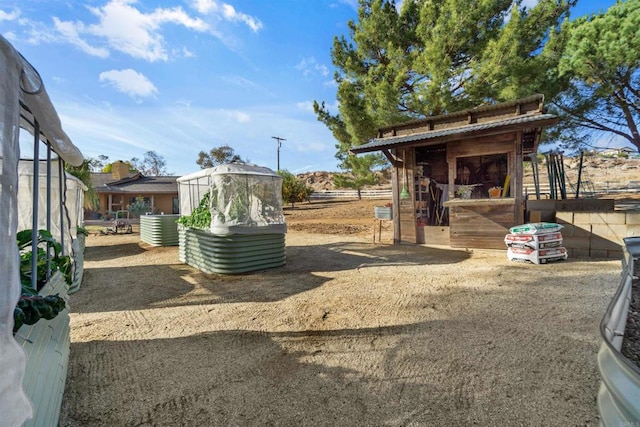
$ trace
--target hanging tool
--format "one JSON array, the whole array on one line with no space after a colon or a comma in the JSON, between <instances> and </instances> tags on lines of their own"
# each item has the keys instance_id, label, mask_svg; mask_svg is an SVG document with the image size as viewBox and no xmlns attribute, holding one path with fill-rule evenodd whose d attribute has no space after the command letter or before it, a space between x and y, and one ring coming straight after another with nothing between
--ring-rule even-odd
<instances>
[{"instance_id":1,"label":"hanging tool","mask_svg":"<svg viewBox=\"0 0 640 427\"><path fill-rule=\"evenodd\" d=\"M400 198L402 199L406 199L410 196L408 191L406 187L407 185L407 173L405 157L406 152L407 151L403 150L403 176L404 174L403 183L403 187L400 194Z\"/></svg>"}]
</instances>

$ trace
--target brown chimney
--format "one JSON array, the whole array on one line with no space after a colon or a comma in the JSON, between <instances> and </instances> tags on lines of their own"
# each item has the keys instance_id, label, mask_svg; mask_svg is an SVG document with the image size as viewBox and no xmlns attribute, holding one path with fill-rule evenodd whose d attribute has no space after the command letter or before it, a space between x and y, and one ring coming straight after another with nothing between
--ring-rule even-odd
<instances>
[{"instance_id":1,"label":"brown chimney","mask_svg":"<svg viewBox=\"0 0 640 427\"><path fill-rule=\"evenodd\" d=\"M129 176L129 168L128 164L118 160L119 161L115 161L112 165L112 178L116 180L121 180L119 179L125 178Z\"/></svg>"}]
</instances>

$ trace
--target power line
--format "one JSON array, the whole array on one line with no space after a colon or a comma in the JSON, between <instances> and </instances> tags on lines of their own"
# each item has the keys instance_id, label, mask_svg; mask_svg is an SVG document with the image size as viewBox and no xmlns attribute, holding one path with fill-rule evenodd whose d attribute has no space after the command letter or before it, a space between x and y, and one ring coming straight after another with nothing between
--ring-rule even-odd
<instances>
[{"instance_id":1,"label":"power line","mask_svg":"<svg viewBox=\"0 0 640 427\"><path fill-rule=\"evenodd\" d=\"M282 141L286 141L286 139L280 137L274 136L271 137L277 141L277 171L281 170L280 169L280 150L282 143Z\"/></svg>"}]
</instances>

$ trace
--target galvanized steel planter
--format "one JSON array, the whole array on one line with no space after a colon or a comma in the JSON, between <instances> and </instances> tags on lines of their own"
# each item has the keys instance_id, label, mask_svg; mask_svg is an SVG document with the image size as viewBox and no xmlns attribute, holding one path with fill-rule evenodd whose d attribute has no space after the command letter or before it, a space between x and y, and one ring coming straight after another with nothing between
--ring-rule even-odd
<instances>
[{"instance_id":1,"label":"galvanized steel planter","mask_svg":"<svg viewBox=\"0 0 640 427\"><path fill-rule=\"evenodd\" d=\"M23 426L57 426L59 418L63 394L67 375L70 347L69 310L66 308L51 320L40 319L35 325L22 325L15 337L18 344L22 346L26 355L27 362L23 384L23 388L33 404L34 410L34 415L32 419L24 423ZM40 292L42 296L57 294L68 302L67 285L62 274L56 272Z\"/></svg>"},{"instance_id":2,"label":"galvanized steel planter","mask_svg":"<svg viewBox=\"0 0 640 427\"><path fill-rule=\"evenodd\" d=\"M600 326L603 343L598 354L598 365L602 379L597 401L602 425L607 426L640 425L640 369L620 352L623 340L631 297L633 279L634 265L640 259L640 237L624 238L626 247L621 283L609 306L606 311Z\"/></svg>"},{"instance_id":3,"label":"galvanized steel planter","mask_svg":"<svg viewBox=\"0 0 640 427\"><path fill-rule=\"evenodd\" d=\"M179 227L179 260L206 273L212 273L235 274L283 266L286 262L285 255L285 234L272 233L264 234L238 234L222 236L209 233L205 231Z\"/></svg>"},{"instance_id":4,"label":"galvanized steel planter","mask_svg":"<svg viewBox=\"0 0 640 427\"><path fill-rule=\"evenodd\" d=\"M155 246L177 246L179 242L177 226L177 221L181 215L144 215L140 217L140 235L141 241L148 243Z\"/></svg>"}]
</instances>

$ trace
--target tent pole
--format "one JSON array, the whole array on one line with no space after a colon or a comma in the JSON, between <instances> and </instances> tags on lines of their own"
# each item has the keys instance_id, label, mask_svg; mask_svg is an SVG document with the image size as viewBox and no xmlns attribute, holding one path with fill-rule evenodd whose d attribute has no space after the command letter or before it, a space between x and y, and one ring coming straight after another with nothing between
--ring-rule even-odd
<instances>
[{"instance_id":1,"label":"tent pole","mask_svg":"<svg viewBox=\"0 0 640 427\"><path fill-rule=\"evenodd\" d=\"M34 159L33 166L33 189L32 212L32 231L31 229L32 238L31 251L32 249L31 270L31 284L33 289L37 291L37 263L38 259L37 255L38 243L38 210L39 188L39 137L40 133L39 122L34 119L34 140L33 155Z\"/></svg>"}]
</instances>

